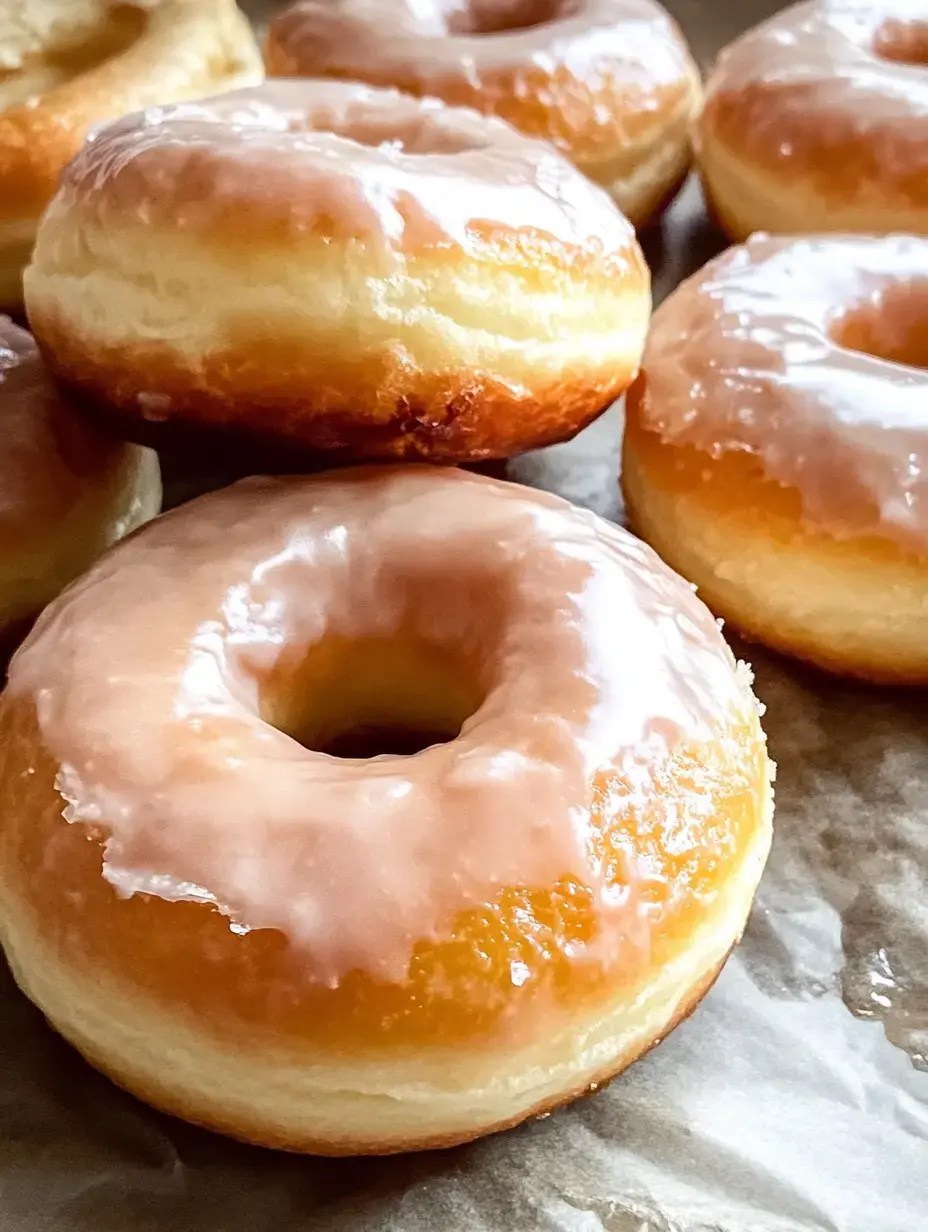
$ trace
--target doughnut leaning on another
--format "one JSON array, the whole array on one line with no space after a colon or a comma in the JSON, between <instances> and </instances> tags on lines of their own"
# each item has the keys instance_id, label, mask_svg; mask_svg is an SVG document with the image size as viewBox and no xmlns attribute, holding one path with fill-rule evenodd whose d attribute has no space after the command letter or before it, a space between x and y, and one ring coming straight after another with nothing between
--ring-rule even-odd
<instances>
[{"instance_id":1,"label":"doughnut leaning on another","mask_svg":"<svg viewBox=\"0 0 928 1232\"><path fill-rule=\"evenodd\" d=\"M274 76L333 77L435 97L505 119L527 135L550 141L584 173L607 190L637 227L643 225L675 194L691 163L690 126L701 102L700 75L677 24L655 0L470 0L451 6L441 0L302 0L272 20L266 46L267 71Z\"/></svg>"},{"instance_id":2,"label":"doughnut leaning on another","mask_svg":"<svg viewBox=\"0 0 928 1232\"><path fill-rule=\"evenodd\" d=\"M0 316L0 587L0 654L7 655L24 625L112 543L159 512L161 495L158 460L149 450L117 441L79 415L49 380L30 334Z\"/></svg>"},{"instance_id":3,"label":"doughnut leaning on another","mask_svg":"<svg viewBox=\"0 0 928 1232\"><path fill-rule=\"evenodd\" d=\"M168 513L112 552L50 608L13 661L0 708L0 936L17 981L72 1044L129 1090L183 1117L259 1143L334 1154L407 1150L462 1142L550 1108L619 1071L662 1037L704 994L742 931L771 841L770 767L748 675L691 589L633 536L555 497L452 469L381 466L305 479L248 480Z\"/></svg>"},{"instance_id":4,"label":"doughnut leaning on another","mask_svg":"<svg viewBox=\"0 0 928 1232\"><path fill-rule=\"evenodd\" d=\"M91 126L143 107L256 83L264 76L260 55L246 18L230 0L0 0L0 305L15 309L22 302L21 275L30 253L39 216L54 193L61 170L81 146Z\"/></svg>"},{"instance_id":5,"label":"doughnut leaning on another","mask_svg":"<svg viewBox=\"0 0 928 1232\"><path fill-rule=\"evenodd\" d=\"M627 397L622 483L633 525L671 565L695 583L709 605L744 633L835 672L897 683L928 683L928 239L915 237L756 238L721 255L674 292L656 312L640 375Z\"/></svg>"},{"instance_id":6,"label":"doughnut leaning on another","mask_svg":"<svg viewBox=\"0 0 928 1232\"><path fill-rule=\"evenodd\" d=\"M739 241L758 231L786 234L833 233L928 233L928 9L923 0L814 0L789 7L735 41L722 52L707 81L705 106L696 128L695 152L710 206L728 233Z\"/></svg>"},{"instance_id":7,"label":"doughnut leaning on another","mask_svg":"<svg viewBox=\"0 0 928 1232\"><path fill-rule=\"evenodd\" d=\"M247 443L250 449L278 447L291 467L296 450L313 451L335 461L394 457L459 462L499 458L571 437L622 393L638 368L650 307L649 274L631 227L607 196L545 144L522 136L502 121L391 92L337 82L281 81L198 103L159 108L105 128L71 164L43 221L25 283L29 319L48 363L68 386L140 439Z\"/></svg>"}]
</instances>

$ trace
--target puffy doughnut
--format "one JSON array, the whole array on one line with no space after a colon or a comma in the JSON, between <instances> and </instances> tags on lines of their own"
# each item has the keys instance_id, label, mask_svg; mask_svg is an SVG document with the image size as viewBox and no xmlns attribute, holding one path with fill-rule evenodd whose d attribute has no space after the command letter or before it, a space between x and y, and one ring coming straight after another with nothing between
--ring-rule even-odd
<instances>
[{"instance_id":1,"label":"puffy doughnut","mask_svg":"<svg viewBox=\"0 0 928 1232\"><path fill-rule=\"evenodd\" d=\"M118 442L82 418L55 389L44 370L31 336L4 317L0 317L0 598L0 654L7 654L22 626L108 546L159 511L161 494L158 459L148 450Z\"/></svg>"},{"instance_id":2,"label":"puffy doughnut","mask_svg":"<svg viewBox=\"0 0 928 1232\"><path fill-rule=\"evenodd\" d=\"M928 11L923 0L817 0L792 6L741 37L722 52L707 82L705 105L696 135L697 159L712 208L732 238L743 240L756 230L790 235L819 232L928 233Z\"/></svg>"},{"instance_id":3,"label":"puffy doughnut","mask_svg":"<svg viewBox=\"0 0 928 1232\"><path fill-rule=\"evenodd\" d=\"M701 78L677 24L655 0L466 0L452 6L440 0L302 0L271 22L265 58L271 75L341 78L396 88L417 96L428 95L503 118L528 135L550 141L588 177L604 187L636 226L648 221L673 195L687 173L691 159L690 126L701 101Z\"/></svg>"},{"instance_id":4,"label":"puffy doughnut","mask_svg":"<svg viewBox=\"0 0 928 1232\"><path fill-rule=\"evenodd\" d=\"M692 590L631 535L557 498L453 469L380 467L299 479L248 480L167 514L115 549L47 611L13 661L0 708L0 936L19 984L91 1062L145 1099L186 1118L256 1142L326 1153L388 1152L465 1141L553 1106L618 1071L655 1042L704 994L742 930L770 842L769 763L748 678Z\"/></svg>"},{"instance_id":5,"label":"puffy doughnut","mask_svg":"<svg viewBox=\"0 0 928 1232\"><path fill-rule=\"evenodd\" d=\"M608 198L544 144L523 137L502 122L429 101L337 82L282 81L201 104L164 108L125 120L106 130L72 163L43 222L25 282L30 320L48 361L61 379L144 439L234 438L318 451L340 458L419 458L459 462L505 456L571 436L612 402L637 371L650 307L649 274L630 227Z\"/></svg>"},{"instance_id":6,"label":"puffy doughnut","mask_svg":"<svg viewBox=\"0 0 928 1232\"><path fill-rule=\"evenodd\" d=\"M21 275L31 250L38 218L54 192L62 169L80 147L91 126L141 107L250 84L262 79L263 67L249 25L232 0L23 0L5 6L0 18L0 304L15 308L22 300Z\"/></svg>"},{"instance_id":7,"label":"puffy doughnut","mask_svg":"<svg viewBox=\"0 0 928 1232\"><path fill-rule=\"evenodd\" d=\"M758 237L723 254L676 291L656 312L640 378L628 395L622 483L633 524L671 565L698 585L705 602L748 635L833 671L879 680L928 683L928 301L928 240L909 237L818 237L802 239Z\"/></svg>"}]
</instances>

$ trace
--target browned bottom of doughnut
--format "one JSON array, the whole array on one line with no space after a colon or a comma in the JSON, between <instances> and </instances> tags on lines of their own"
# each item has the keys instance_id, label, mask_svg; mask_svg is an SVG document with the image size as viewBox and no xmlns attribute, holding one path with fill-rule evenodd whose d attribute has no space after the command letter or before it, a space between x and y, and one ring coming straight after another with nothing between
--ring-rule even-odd
<instances>
[{"instance_id":1,"label":"browned bottom of doughnut","mask_svg":"<svg viewBox=\"0 0 928 1232\"><path fill-rule=\"evenodd\" d=\"M51 345L58 376L84 410L110 424L124 438L161 449L192 453L212 467L218 460L253 473L256 461L265 472L311 471L367 460L407 460L442 464L490 461L571 439L612 404L634 376L634 365L619 361L604 373L566 375L548 386L516 394L499 382L475 372L423 374L391 395L389 374L376 384L358 380L358 371L328 369L324 377L284 364L268 364L267 352L216 357L195 375L172 364L168 356L150 351L103 353L87 350L65 337L52 335ZM375 399L382 407L391 399L390 412L370 413Z\"/></svg>"}]
</instances>

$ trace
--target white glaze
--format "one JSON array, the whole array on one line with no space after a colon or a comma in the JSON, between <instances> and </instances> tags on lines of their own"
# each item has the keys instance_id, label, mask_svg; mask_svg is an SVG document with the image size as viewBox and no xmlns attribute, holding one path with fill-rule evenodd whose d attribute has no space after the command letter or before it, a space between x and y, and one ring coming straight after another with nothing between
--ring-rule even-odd
<instances>
[{"instance_id":1,"label":"white glaze","mask_svg":"<svg viewBox=\"0 0 928 1232\"><path fill-rule=\"evenodd\" d=\"M632 229L603 191L588 182L549 146L520 135L504 122L430 101L342 82L279 81L195 103L154 108L101 129L65 172L61 200L100 212L101 220L123 228L133 216L142 224L158 219L180 231L213 234L218 222L237 210L250 209L297 233L325 227L340 238L358 237L397 254L466 244L472 228L534 233L597 254L625 253L633 242Z\"/></svg>"},{"instance_id":2,"label":"white glaze","mask_svg":"<svg viewBox=\"0 0 928 1232\"><path fill-rule=\"evenodd\" d=\"M110 831L103 873L119 891L215 902L239 928L278 928L313 957L313 969L332 984L354 968L401 978L416 941L440 938L458 910L491 902L502 886L548 887L569 874L593 888L603 909L624 912L614 934L646 928L633 871L624 892L606 883L591 843L593 777L600 769L618 769L643 794L654 790L653 769L681 741L723 738L728 723L751 712L752 697L710 615L686 584L629 534L557 498L458 471L379 468L301 480L249 480L165 516L103 560L46 613L11 665L10 692L33 700L44 743L60 765L59 786L72 822L103 823ZM310 751L259 717L262 683L286 655L300 659L324 638L396 638L402 631L458 655L482 678L484 699L456 739L410 756L346 760Z\"/></svg>"}]
</instances>

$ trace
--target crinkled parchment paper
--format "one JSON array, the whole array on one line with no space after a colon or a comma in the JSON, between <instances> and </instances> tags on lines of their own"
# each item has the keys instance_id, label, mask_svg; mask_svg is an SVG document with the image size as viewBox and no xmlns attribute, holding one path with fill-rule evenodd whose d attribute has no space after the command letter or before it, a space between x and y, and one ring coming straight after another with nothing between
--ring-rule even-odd
<instances>
[{"instance_id":1,"label":"crinkled parchment paper","mask_svg":"<svg viewBox=\"0 0 928 1232\"><path fill-rule=\"evenodd\" d=\"M383 1160L331 1161L290 1157L236 1145L149 1111L90 1070L50 1031L0 967L0 1232L715 1232L928 1232L928 694L881 691L832 682L750 648L773 754L779 763L777 829L773 853L744 942L699 1010L660 1047L606 1090L519 1130L450 1152ZM513 478L555 489L610 516L620 516L616 486L618 418L611 414L573 444L522 460L511 468ZM697 192L690 188L648 250L663 292L719 244L702 219ZM679 0L675 7L703 59L760 8Z\"/></svg>"}]
</instances>

